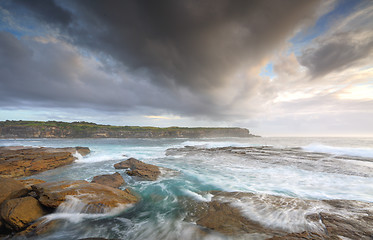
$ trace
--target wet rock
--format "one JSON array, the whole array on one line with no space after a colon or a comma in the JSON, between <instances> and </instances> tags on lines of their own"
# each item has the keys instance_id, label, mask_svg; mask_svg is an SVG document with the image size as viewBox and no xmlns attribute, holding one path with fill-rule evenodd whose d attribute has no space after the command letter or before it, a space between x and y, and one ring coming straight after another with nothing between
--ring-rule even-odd
<instances>
[{"instance_id":1,"label":"wet rock","mask_svg":"<svg viewBox=\"0 0 373 240\"><path fill-rule=\"evenodd\" d=\"M77 151L81 151L83 154L88 151L86 148L53 148L9 147L0 147L0 175L4 177L18 177L29 176L34 174L66 165L71 164L76 158L72 155Z\"/></svg>"},{"instance_id":2,"label":"wet rock","mask_svg":"<svg viewBox=\"0 0 373 240\"><path fill-rule=\"evenodd\" d=\"M34 198L29 196L27 197L12 199L5 201L1 206L0 214L2 219L6 226L8 228L15 231L19 231L27 227L31 223L41 217L47 213L39 202Z\"/></svg>"},{"instance_id":3,"label":"wet rock","mask_svg":"<svg viewBox=\"0 0 373 240\"><path fill-rule=\"evenodd\" d=\"M6 200L21 197L27 195L28 191L23 184L19 181L9 178L4 178L0 177L0 206L2 202Z\"/></svg>"},{"instance_id":4,"label":"wet rock","mask_svg":"<svg viewBox=\"0 0 373 240\"><path fill-rule=\"evenodd\" d=\"M223 203L216 201L212 201L207 204L207 211L195 222L199 225L218 232L228 235L252 234L257 233L263 234L269 237L275 235L279 235L284 234L282 231L269 229L262 226L258 223L247 218L243 216L239 209L233 207L228 203Z\"/></svg>"},{"instance_id":5,"label":"wet rock","mask_svg":"<svg viewBox=\"0 0 373 240\"><path fill-rule=\"evenodd\" d=\"M118 239L113 239L99 238L82 238L78 240L116 240Z\"/></svg>"},{"instance_id":6,"label":"wet rock","mask_svg":"<svg viewBox=\"0 0 373 240\"><path fill-rule=\"evenodd\" d=\"M76 150L80 155L85 156L89 154L90 154L90 149L87 147L75 147Z\"/></svg>"},{"instance_id":7,"label":"wet rock","mask_svg":"<svg viewBox=\"0 0 373 240\"><path fill-rule=\"evenodd\" d=\"M125 182L122 176L117 172L113 174L111 174L95 176L91 182L108 186L115 188L118 188L124 184Z\"/></svg>"},{"instance_id":8,"label":"wet rock","mask_svg":"<svg viewBox=\"0 0 373 240\"><path fill-rule=\"evenodd\" d=\"M373 203L345 200L308 200L262 194L258 194L239 192L228 192L212 191L207 193L214 194L210 202L204 202L184 199L180 203L187 213L185 220L195 222L199 225L218 232L228 235L253 236L252 234L258 234L274 240L291 239L328 239L332 240L339 239L354 239L373 240Z\"/></svg>"},{"instance_id":9,"label":"wet rock","mask_svg":"<svg viewBox=\"0 0 373 240\"><path fill-rule=\"evenodd\" d=\"M140 177L141 179L148 180L156 180L159 176L161 173L158 166L153 165L144 163L134 158L130 158L125 161L116 164L113 166L117 169L130 169L127 171L127 175Z\"/></svg>"},{"instance_id":10,"label":"wet rock","mask_svg":"<svg viewBox=\"0 0 373 240\"><path fill-rule=\"evenodd\" d=\"M62 203L70 198L66 196L72 196L86 205L86 207L81 211L88 213L102 213L121 205L136 203L139 200L130 191L126 190L124 191L100 184L90 183L81 180L79 181L67 181L43 183L32 186L32 187L39 199L39 202L45 206L51 208L57 208Z\"/></svg>"},{"instance_id":11,"label":"wet rock","mask_svg":"<svg viewBox=\"0 0 373 240\"><path fill-rule=\"evenodd\" d=\"M32 189L31 187L36 184L45 183L45 181L44 180L36 179L28 179L24 180L19 180L27 189L27 190L31 191Z\"/></svg>"},{"instance_id":12,"label":"wet rock","mask_svg":"<svg viewBox=\"0 0 373 240\"><path fill-rule=\"evenodd\" d=\"M34 237L38 237L38 238L45 234L47 234L58 228L61 224L63 220L53 220L49 221L45 218L41 218L33 223L28 227L24 230L15 234L14 237L25 238Z\"/></svg>"},{"instance_id":13,"label":"wet rock","mask_svg":"<svg viewBox=\"0 0 373 240\"><path fill-rule=\"evenodd\" d=\"M346 238L353 239L369 240L373 239L373 215L367 216L364 220L364 217L356 216L352 219L341 215L329 213L323 213L323 211L320 215L322 223L324 224L328 235L333 236L342 236Z\"/></svg>"},{"instance_id":14,"label":"wet rock","mask_svg":"<svg viewBox=\"0 0 373 240\"><path fill-rule=\"evenodd\" d=\"M335 237L331 237L324 235L323 235L316 233L304 231L305 232L297 233L290 233L283 236L277 236L267 239L268 240L340 240L340 238L333 236Z\"/></svg>"}]
</instances>

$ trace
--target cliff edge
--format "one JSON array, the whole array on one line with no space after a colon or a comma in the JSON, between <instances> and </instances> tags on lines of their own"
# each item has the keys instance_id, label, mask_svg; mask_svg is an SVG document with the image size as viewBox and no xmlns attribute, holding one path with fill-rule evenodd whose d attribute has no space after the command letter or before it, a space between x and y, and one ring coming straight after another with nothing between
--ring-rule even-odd
<instances>
[{"instance_id":1,"label":"cliff edge","mask_svg":"<svg viewBox=\"0 0 373 240\"><path fill-rule=\"evenodd\" d=\"M255 137L255 135L250 134L249 130L244 128L195 128L173 127L166 128L150 127L126 126L119 126L101 125L93 123L83 122L71 122L73 123L52 121L45 122L39 121L0 121L0 138L189 138L212 137Z\"/></svg>"}]
</instances>

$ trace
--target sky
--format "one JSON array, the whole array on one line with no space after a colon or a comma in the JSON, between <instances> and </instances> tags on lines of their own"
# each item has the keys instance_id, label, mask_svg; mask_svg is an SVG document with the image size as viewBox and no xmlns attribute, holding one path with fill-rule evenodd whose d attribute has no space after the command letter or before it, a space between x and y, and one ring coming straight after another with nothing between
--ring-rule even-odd
<instances>
[{"instance_id":1,"label":"sky","mask_svg":"<svg viewBox=\"0 0 373 240\"><path fill-rule=\"evenodd\" d=\"M0 0L0 120L29 120L86 121L111 125L211 127L245 127L258 136L373 136L373 0L311 0L307 1L291 0L164 0L160 1L142 0L90 0Z\"/></svg>"}]
</instances>

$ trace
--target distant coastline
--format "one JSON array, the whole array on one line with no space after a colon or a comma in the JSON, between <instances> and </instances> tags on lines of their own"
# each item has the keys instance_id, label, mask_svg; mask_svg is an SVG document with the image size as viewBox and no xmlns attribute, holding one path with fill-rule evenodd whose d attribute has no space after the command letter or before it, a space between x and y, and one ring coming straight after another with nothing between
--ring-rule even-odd
<instances>
[{"instance_id":1,"label":"distant coastline","mask_svg":"<svg viewBox=\"0 0 373 240\"><path fill-rule=\"evenodd\" d=\"M46 121L8 121L0 121L0 138L190 138L213 137L258 137L258 136L251 134L249 130L245 128L238 128L234 127L230 128L208 128L200 127L196 128L178 127L169 127L165 128L153 127L127 126L119 126L103 125L87 122L74 122Z\"/></svg>"}]
</instances>

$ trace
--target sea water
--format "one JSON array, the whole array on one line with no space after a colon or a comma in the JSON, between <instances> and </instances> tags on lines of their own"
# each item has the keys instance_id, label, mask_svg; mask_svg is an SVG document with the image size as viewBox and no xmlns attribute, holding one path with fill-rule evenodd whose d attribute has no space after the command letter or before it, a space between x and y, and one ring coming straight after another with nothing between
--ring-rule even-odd
<instances>
[{"instance_id":1,"label":"sea water","mask_svg":"<svg viewBox=\"0 0 373 240\"><path fill-rule=\"evenodd\" d=\"M21 146L65 147L82 146L91 148L91 153L84 157L76 155L78 159L73 164L48 171L29 177L49 181L72 180L91 180L95 175L110 174L118 171L124 178L128 186L142 198L139 203L124 209L117 209L105 214L86 214L79 212L82 206L79 200L72 198L46 219L52 220L61 219L63 224L56 230L44 237L46 239L75 239L87 237L97 237L121 239L195 239L199 238L224 239L222 235L198 235L195 223L183 221L186 213L180 208L179 200L185 198L203 202L211 201L212 195L207 192L213 190L251 192L259 196L256 202L232 202L234 206L239 207L244 214L253 220L285 228L291 226L295 230L301 230L306 227L302 222L304 213L296 209L278 210L259 206L264 198L260 196L274 195L282 197L310 200L337 199L356 200L373 203L373 138L220 138L198 139L12 139L0 139L0 146ZM171 174L167 174L155 181L137 181L126 175L123 170L115 170L113 165L132 156L146 163L177 170ZM221 147L248 147L244 155L221 152L213 150ZM296 225L290 225L294 219L298 219Z\"/></svg>"}]
</instances>

